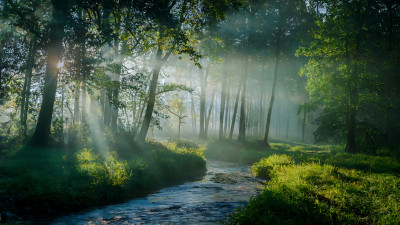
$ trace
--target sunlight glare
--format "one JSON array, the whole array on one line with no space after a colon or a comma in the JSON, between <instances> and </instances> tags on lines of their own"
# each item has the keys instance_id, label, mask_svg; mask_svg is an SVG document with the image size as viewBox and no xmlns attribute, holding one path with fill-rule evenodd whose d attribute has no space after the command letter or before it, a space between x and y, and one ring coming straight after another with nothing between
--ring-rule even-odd
<instances>
[{"instance_id":1,"label":"sunlight glare","mask_svg":"<svg viewBox=\"0 0 400 225\"><path fill-rule=\"evenodd\" d=\"M57 65L57 69L61 69L64 65L64 64L63 60L62 62L58 62Z\"/></svg>"}]
</instances>

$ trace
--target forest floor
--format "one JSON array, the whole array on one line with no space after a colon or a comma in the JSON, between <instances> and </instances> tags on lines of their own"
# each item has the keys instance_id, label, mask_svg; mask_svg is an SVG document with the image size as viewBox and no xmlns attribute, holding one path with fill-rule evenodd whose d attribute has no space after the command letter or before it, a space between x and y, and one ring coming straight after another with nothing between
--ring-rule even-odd
<instances>
[{"instance_id":1,"label":"forest floor","mask_svg":"<svg viewBox=\"0 0 400 225\"><path fill-rule=\"evenodd\" d=\"M135 197L144 195L166 186L174 185L185 181L197 179L205 174L205 159L202 151L183 147L177 144L163 144L155 142L150 142L140 146L132 142L121 146L110 152L101 152L86 148L69 149L47 148L35 148L26 146L9 151L8 156L0 166L0 211L6 211L10 221L19 217L34 218L38 216L55 216L67 212L123 201Z\"/></svg>"},{"instance_id":2,"label":"forest floor","mask_svg":"<svg viewBox=\"0 0 400 225\"><path fill-rule=\"evenodd\" d=\"M220 143L216 142L209 143L205 153L206 157L216 159L247 164L253 164L252 171L254 175L265 180L265 190L256 197L251 199L247 205L228 217L227 224L400 224L400 162L388 151L380 150L377 155L353 154L344 153L344 146L319 146L293 143L271 142L271 148L267 148L260 142L253 141L245 143L231 142Z\"/></svg>"}]
</instances>

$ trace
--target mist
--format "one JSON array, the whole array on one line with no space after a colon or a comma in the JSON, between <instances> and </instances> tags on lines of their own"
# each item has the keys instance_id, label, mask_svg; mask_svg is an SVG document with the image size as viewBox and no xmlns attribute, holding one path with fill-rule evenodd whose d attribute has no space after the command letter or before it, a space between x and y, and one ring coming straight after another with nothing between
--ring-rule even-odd
<instances>
[{"instance_id":1,"label":"mist","mask_svg":"<svg viewBox=\"0 0 400 225\"><path fill-rule=\"evenodd\" d=\"M7 222L7 214L15 224L33 218L33 223L137 223L175 223L212 224L223 221L228 224L291 224L295 222L306 224L396 224L400 223L398 204L399 190L394 188L399 185L400 131L400 4L395 1L349 0L135 0L64 1L60 0L0 0L0 223ZM111 210L101 209L101 217L95 213L79 214L53 221L54 216L99 206L109 203ZM41 221L35 217L40 214L50 215ZM125 205L113 205L126 200L132 201ZM375 193L365 197L359 193ZM391 206L379 205L388 202Z\"/></svg>"}]
</instances>

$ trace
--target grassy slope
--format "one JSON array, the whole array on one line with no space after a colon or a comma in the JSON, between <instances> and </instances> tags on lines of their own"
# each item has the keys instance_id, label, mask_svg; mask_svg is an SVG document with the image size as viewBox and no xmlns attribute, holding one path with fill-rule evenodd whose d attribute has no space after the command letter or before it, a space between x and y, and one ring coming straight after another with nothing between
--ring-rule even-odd
<instances>
[{"instance_id":1,"label":"grassy slope","mask_svg":"<svg viewBox=\"0 0 400 225\"><path fill-rule=\"evenodd\" d=\"M271 143L272 149L266 149L256 143L239 144L234 142L221 144L211 143L205 153L205 157L250 164L259 161L252 166L252 171L256 176L268 180L264 191L256 197L251 199L247 206L230 215L229 224L400 224L400 162L393 157L384 155L378 156L365 155L361 154L353 155L345 153L339 146L327 146L297 145L289 143Z\"/></svg>"},{"instance_id":2,"label":"grassy slope","mask_svg":"<svg viewBox=\"0 0 400 225\"><path fill-rule=\"evenodd\" d=\"M165 145L158 143L150 143L137 149L120 148L118 152L98 153L90 149L81 149L74 151L55 149L36 148L24 147L11 156L0 168L3 173L0 177L0 193L8 199L7 207L19 214L25 213L32 214L54 214L60 212L71 211L118 201L145 194L163 186L170 185L184 180L193 179L202 175L205 170L205 161L200 150L180 148L175 145ZM131 148L138 148L136 145Z\"/></svg>"}]
</instances>

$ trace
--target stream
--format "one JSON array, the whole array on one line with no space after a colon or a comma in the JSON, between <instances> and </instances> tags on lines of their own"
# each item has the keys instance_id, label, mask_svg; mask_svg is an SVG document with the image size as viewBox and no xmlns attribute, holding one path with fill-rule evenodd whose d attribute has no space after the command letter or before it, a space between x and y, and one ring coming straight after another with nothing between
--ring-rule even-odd
<instances>
[{"instance_id":1,"label":"stream","mask_svg":"<svg viewBox=\"0 0 400 225\"><path fill-rule=\"evenodd\" d=\"M111 205L99 208L72 214L54 219L50 224L58 225L83 224L88 225L106 224L119 225L142 224L216 224L221 221L225 220L227 214L231 213L237 208L245 205L251 196L255 196L259 191L261 187L261 181L253 177L250 173L250 167L237 164L218 161L211 161L207 160L207 173L200 181L189 182L176 186L164 188L145 197L133 199L124 203Z\"/></svg>"}]
</instances>

